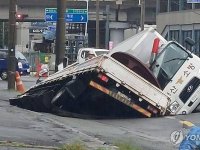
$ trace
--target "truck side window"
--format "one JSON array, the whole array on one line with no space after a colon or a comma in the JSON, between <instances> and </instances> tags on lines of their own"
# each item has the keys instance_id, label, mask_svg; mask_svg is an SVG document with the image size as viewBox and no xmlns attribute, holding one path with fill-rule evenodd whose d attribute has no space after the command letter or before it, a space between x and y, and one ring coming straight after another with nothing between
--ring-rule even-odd
<instances>
[{"instance_id":1,"label":"truck side window","mask_svg":"<svg viewBox=\"0 0 200 150\"><path fill-rule=\"evenodd\" d=\"M85 59L88 60L94 58L95 56L91 51L87 51L85 55Z\"/></svg>"},{"instance_id":2,"label":"truck side window","mask_svg":"<svg viewBox=\"0 0 200 150\"><path fill-rule=\"evenodd\" d=\"M84 60L85 56L85 51L82 51L81 55L81 59L82 57Z\"/></svg>"},{"instance_id":3,"label":"truck side window","mask_svg":"<svg viewBox=\"0 0 200 150\"><path fill-rule=\"evenodd\" d=\"M85 51L85 58L87 58L89 54L89 52L87 51Z\"/></svg>"}]
</instances>

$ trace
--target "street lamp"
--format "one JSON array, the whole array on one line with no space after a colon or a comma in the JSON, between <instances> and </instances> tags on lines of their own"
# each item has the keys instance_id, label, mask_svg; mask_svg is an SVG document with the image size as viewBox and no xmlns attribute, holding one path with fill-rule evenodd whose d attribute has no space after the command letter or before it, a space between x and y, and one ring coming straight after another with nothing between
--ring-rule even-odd
<instances>
[{"instance_id":1,"label":"street lamp","mask_svg":"<svg viewBox=\"0 0 200 150\"><path fill-rule=\"evenodd\" d=\"M16 13L16 17L15 15L17 21L20 22L20 21L24 21L24 19L28 17L28 14L26 14Z\"/></svg>"}]
</instances>

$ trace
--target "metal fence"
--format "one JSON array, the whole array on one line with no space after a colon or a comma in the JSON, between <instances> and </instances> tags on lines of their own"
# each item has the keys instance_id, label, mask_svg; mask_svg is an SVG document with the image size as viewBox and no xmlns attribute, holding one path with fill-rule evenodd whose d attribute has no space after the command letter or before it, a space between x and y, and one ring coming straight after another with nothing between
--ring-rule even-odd
<instances>
[{"instance_id":1,"label":"metal fence","mask_svg":"<svg viewBox=\"0 0 200 150\"><path fill-rule=\"evenodd\" d=\"M30 71L33 72L37 72L38 70L38 65L43 64L48 64L48 66L50 70L50 71L54 71L55 69L55 54L49 53L42 53L38 51L31 51L27 52L23 52L24 55L27 59L31 67L30 66Z\"/></svg>"}]
</instances>

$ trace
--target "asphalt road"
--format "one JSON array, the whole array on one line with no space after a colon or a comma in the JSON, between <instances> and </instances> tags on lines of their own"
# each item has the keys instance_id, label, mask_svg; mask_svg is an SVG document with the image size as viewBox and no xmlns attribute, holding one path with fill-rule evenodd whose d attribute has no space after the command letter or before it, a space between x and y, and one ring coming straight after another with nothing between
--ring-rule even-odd
<instances>
[{"instance_id":1,"label":"asphalt road","mask_svg":"<svg viewBox=\"0 0 200 150\"><path fill-rule=\"evenodd\" d=\"M185 129L181 121L185 120L190 121L196 125L200 125L199 119L199 115L198 113L187 115L163 117L161 118L152 118L148 119L144 118L137 119L133 118L128 119L98 120L90 120L73 118L56 116L52 114L34 112L22 109L9 105L8 99L18 94L17 92L11 91L10 92L6 90L7 82L0 80L0 145L0 149L24 149L21 147L16 147L17 144L12 142L23 143L31 147L25 149L37 150L42 149L49 149L60 146L64 144L71 143L79 141L87 145L91 150L100 147L109 147L108 150L115 149L111 146L117 143L127 143L135 146L142 150L173 150L178 149L178 145L173 145L170 140L170 136L173 131L181 130L187 133L188 129ZM27 88L35 84L36 79L32 77L23 77L23 82Z\"/></svg>"}]
</instances>

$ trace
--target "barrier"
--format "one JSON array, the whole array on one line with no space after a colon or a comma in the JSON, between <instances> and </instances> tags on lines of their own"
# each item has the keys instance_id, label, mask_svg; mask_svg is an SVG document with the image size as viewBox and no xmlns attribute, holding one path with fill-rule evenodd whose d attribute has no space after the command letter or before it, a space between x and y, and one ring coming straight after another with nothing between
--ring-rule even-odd
<instances>
[{"instance_id":1,"label":"barrier","mask_svg":"<svg viewBox=\"0 0 200 150\"><path fill-rule=\"evenodd\" d=\"M15 77L16 83L16 90L21 93L24 93L25 92L25 88L21 80L21 79L20 75L18 71L16 71L16 79Z\"/></svg>"}]
</instances>

